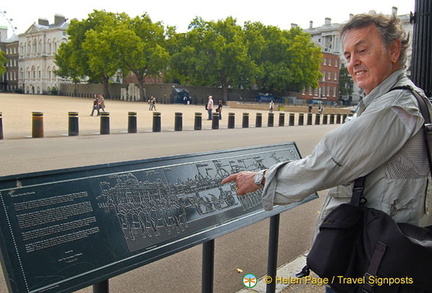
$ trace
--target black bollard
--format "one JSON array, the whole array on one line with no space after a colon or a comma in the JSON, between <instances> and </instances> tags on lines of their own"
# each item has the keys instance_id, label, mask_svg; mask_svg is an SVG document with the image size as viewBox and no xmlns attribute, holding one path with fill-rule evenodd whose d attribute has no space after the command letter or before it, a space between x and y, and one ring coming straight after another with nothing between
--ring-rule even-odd
<instances>
[{"instance_id":1,"label":"black bollard","mask_svg":"<svg viewBox=\"0 0 432 293\"><path fill-rule=\"evenodd\" d=\"M242 126L244 128L248 128L249 126L249 113L243 113Z\"/></svg>"},{"instance_id":2,"label":"black bollard","mask_svg":"<svg viewBox=\"0 0 432 293\"><path fill-rule=\"evenodd\" d=\"M68 135L71 136L75 136L79 135L79 129L78 116L78 112L68 112Z\"/></svg>"},{"instance_id":3,"label":"black bollard","mask_svg":"<svg viewBox=\"0 0 432 293\"><path fill-rule=\"evenodd\" d=\"M100 115L100 133L101 135L110 134L110 116L109 112L101 112Z\"/></svg>"},{"instance_id":4,"label":"black bollard","mask_svg":"<svg viewBox=\"0 0 432 293\"><path fill-rule=\"evenodd\" d=\"M315 125L319 125L320 123L320 118L321 114L317 113L315 117Z\"/></svg>"},{"instance_id":5,"label":"black bollard","mask_svg":"<svg viewBox=\"0 0 432 293\"><path fill-rule=\"evenodd\" d=\"M159 112L153 112L153 129L152 127L153 132L161 132L161 113Z\"/></svg>"},{"instance_id":6,"label":"black bollard","mask_svg":"<svg viewBox=\"0 0 432 293\"><path fill-rule=\"evenodd\" d=\"M218 112L214 112L212 118L212 129L219 129L219 114Z\"/></svg>"},{"instance_id":7,"label":"black bollard","mask_svg":"<svg viewBox=\"0 0 432 293\"><path fill-rule=\"evenodd\" d=\"M3 139L4 138L3 134L3 130L2 117L2 112L0 112L0 139Z\"/></svg>"},{"instance_id":8,"label":"black bollard","mask_svg":"<svg viewBox=\"0 0 432 293\"><path fill-rule=\"evenodd\" d=\"M312 113L308 113L307 116L307 125L312 125Z\"/></svg>"},{"instance_id":9,"label":"black bollard","mask_svg":"<svg viewBox=\"0 0 432 293\"><path fill-rule=\"evenodd\" d=\"M228 116L228 128L231 129L235 128L235 113L229 113Z\"/></svg>"},{"instance_id":10,"label":"black bollard","mask_svg":"<svg viewBox=\"0 0 432 293\"><path fill-rule=\"evenodd\" d=\"M33 112L32 115L32 137L35 138L42 138L44 137L43 120L43 112Z\"/></svg>"},{"instance_id":11,"label":"black bollard","mask_svg":"<svg viewBox=\"0 0 432 293\"><path fill-rule=\"evenodd\" d=\"M175 112L175 131L182 131L182 124L183 126L182 119L182 113L178 112Z\"/></svg>"},{"instance_id":12,"label":"black bollard","mask_svg":"<svg viewBox=\"0 0 432 293\"><path fill-rule=\"evenodd\" d=\"M262 127L262 113L257 113L256 116L256 127Z\"/></svg>"},{"instance_id":13,"label":"black bollard","mask_svg":"<svg viewBox=\"0 0 432 293\"><path fill-rule=\"evenodd\" d=\"M198 112L195 112L194 126L194 130L201 130L202 128L202 113Z\"/></svg>"},{"instance_id":14,"label":"black bollard","mask_svg":"<svg viewBox=\"0 0 432 293\"><path fill-rule=\"evenodd\" d=\"M295 122L295 115L294 113L290 113L289 118L289 126L294 126Z\"/></svg>"},{"instance_id":15,"label":"black bollard","mask_svg":"<svg viewBox=\"0 0 432 293\"><path fill-rule=\"evenodd\" d=\"M279 113L279 121L278 126L283 127L285 124L285 113Z\"/></svg>"},{"instance_id":16,"label":"black bollard","mask_svg":"<svg viewBox=\"0 0 432 293\"><path fill-rule=\"evenodd\" d=\"M300 113L299 116L299 120L298 125L304 125L304 113Z\"/></svg>"},{"instance_id":17,"label":"black bollard","mask_svg":"<svg viewBox=\"0 0 432 293\"><path fill-rule=\"evenodd\" d=\"M268 127L273 127L274 125L274 113L268 113Z\"/></svg>"},{"instance_id":18,"label":"black bollard","mask_svg":"<svg viewBox=\"0 0 432 293\"><path fill-rule=\"evenodd\" d=\"M128 133L137 133L137 112L128 112Z\"/></svg>"}]
</instances>

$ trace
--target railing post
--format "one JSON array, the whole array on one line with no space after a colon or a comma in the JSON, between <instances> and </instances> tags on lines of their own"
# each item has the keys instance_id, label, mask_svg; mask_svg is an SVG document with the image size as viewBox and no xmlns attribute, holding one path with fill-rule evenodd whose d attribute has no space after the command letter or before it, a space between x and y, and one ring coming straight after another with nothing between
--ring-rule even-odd
<instances>
[{"instance_id":1,"label":"railing post","mask_svg":"<svg viewBox=\"0 0 432 293\"><path fill-rule=\"evenodd\" d=\"M137 133L137 112L128 112L128 133Z\"/></svg>"},{"instance_id":2,"label":"railing post","mask_svg":"<svg viewBox=\"0 0 432 293\"><path fill-rule=\"evenodd\" d=\"M103 281L102 281L93 285L93 293L108 293L109 291L109 280L105 280Z\"/></svg>"},{"instance_id":3,"label":"railing post","mask_svg":"<svg viewBox=\"0 0 432 293\"><path fill-rule=\"evenodd\" d=\"M268 258L267 275L271 277L273 281L267 284L266 293L274 293L276 288L276 280L277 266L278 250L279 232L280 218L280 214L276 214L270 218L269 239L268 254Z\"/></svg>"},{"instance_id":4,"label":"railing post","mask_svg":"<svg viewBox=\"0 0 432 293\"><path fill-rule=\"evenodd\" d=\"M43 138L44 136L43 117L43 112L32 112L32 137L35 138Z\"/></svg>"},{"instance_id":5,"label":"railing post","mask_svg":"<svg viewBox=\"0 0 432 293\"><path fill-rule=\"evenodd\" d=\"M202 293L212 293L213 291L214 275L214 252L215 244L213 239L203 243L202 267Z\"/></svg>"},{"instance_id":6,"label":"railing post","mask_svg":"<svg viewBox=\"0 0 432 293\"><path fill-rule=\"evenodd\" d=\"M110 119L109 112L101 112L100 115L100 134L102 135L106 134L110 134Z\"/></svg>"}]
</instances>

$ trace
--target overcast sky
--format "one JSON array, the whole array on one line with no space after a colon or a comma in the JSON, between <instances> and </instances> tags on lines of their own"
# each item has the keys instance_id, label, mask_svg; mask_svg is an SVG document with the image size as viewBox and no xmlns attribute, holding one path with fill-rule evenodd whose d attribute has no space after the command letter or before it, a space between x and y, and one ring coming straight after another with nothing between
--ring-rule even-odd
<instances>
[{"instance_id":1,"label":"overcast sky","mask_svg":"<svg viewBox=\"0 0 432 293\"><path fill-rule=\"evenodd\" d=\"M6 11L6 15L16 29L15 34L21 34L40 18L48 19L51 24L54 20L54 15L59 14L69 19L75 18L79 20L86 19L93 10L104 10L108 12L126 12L129 16L133 17L147 12L153 21L162 21L165 25L176 26L178 32L184 32L194 17L199 16L206 20L219 20L231 16L237 19L237 23L241 25L246 21L259 21L266 25L274 25L288 30L293 22L303 28L309 28L309 21L313 21L315 26L322 26L326 17L331 18L333 23L341 23L348 20L349 14L365 13L373 10L386 14L390 14L393 6L398 8L398 14L408 14L414 10L415 0L359 0L355 1L345 0L221 0L214 1L198 0L153 0L129 1L81 0L69 1L47 0L43 1L23 0L3 1L0 5L0 11ZM0 25L9 26L3 14L0 14ZM9 38L12 34L9 29Z\"/></svg>"}]
</instances>

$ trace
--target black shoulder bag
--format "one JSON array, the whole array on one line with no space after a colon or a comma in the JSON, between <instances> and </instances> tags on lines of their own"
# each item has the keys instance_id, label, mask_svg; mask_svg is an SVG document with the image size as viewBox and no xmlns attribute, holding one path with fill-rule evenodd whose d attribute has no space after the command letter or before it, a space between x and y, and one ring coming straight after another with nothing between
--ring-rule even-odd
<instances>
[{"instance_id":1,"label":"black shoulder bag","mask_svg":"<svg viewBox=\"0 0 432 293\"><path fill-rule=\"evenodd\" d=\"M296 276L301 277L309 274L309 269L313 271L337 292L432 292L432 226L426 227L421 227L405 223L397 223L387 214L379 210L363 206L365 199L363 195L365 177L355 180L351 204L342 204L331 212L324 220L320 227L315 241L307 257L307 266ZM425 140L430 140L431 136L428 132L430 118L426 100L410 88L394 88L397 89L410 89L416 97L425 120ZM427 143L429 165L432 171L429 148L432 148L432 143Z\"/></svg>"}]
</instances>

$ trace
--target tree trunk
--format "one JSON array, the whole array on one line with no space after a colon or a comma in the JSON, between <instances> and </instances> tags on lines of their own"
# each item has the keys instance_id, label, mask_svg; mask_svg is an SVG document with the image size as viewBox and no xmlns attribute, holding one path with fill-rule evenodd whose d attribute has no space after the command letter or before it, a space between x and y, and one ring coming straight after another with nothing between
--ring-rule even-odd
<instances>
[{"instance_id":1,"label":"tree trunk","mask_svg":"<svg viewBox=\"0 0 432 293\"><path fill-rule=\"evenodd\" d=\"M145 85L144 79L145 81L145 76L143 75L136 75L137 77L139 90L140 96L140 101L145 101L147 100L146 93L144 89L144 83Z\"/></svg>"}]
</instances>

